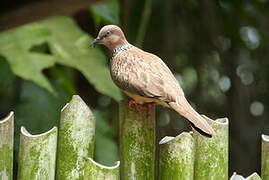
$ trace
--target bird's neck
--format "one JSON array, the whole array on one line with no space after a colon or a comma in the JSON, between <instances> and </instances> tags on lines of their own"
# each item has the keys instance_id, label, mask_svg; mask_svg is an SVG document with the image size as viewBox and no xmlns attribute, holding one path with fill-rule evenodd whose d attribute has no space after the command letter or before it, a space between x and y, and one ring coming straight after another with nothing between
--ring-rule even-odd
<instances>
[{"instance_id":1,"label":"bird's neck","mask_svg":"<svg viewBox=\"0 0 269 180\"><path fill-rule=\"evenodd\" d=\"M129 49L133 47L131 44L127 43L128 44L120 45L119 45L113 49L111 56L112 55L111 59L112 58L115 57L117 54L121 52Z\"/></svg>"},{"instance_id":2,"label":"bird's neck","mask_svg":"<svg viewBox=\"0 0 269 180\"><path fill-rule=\"evenodd\" d=\"M126 39L119 39L118 41L111 43L108 44L107 47L112 53L116 48L127 45L129 44Z\"/></svg>"}]
</instances>

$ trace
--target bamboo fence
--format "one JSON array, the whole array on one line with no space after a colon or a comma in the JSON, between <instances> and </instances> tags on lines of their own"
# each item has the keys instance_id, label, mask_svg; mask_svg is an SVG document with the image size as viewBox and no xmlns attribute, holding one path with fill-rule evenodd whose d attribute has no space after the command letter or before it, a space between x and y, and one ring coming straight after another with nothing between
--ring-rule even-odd
<instances>
[{"instance_id":1,"label":"bamboo fence","mask_svg":"<svg viewBox=\"0 0 269 180\"><path fill-rule=\"evenodd\" d=\"M93 114L89 108L78 95L74 95L69 103L62 109L59 125L44 133L35 135L30 134L24 127L21 127L17 179L20 180L92 180L153 180L157 179L164 180L222 180L229 179L228 174L228 118L223 118L212 120L205 116L203 116L207 121L216 131L217 135L211 138L204 137L194 130L191 132L184 132L175 137L164 137L160 142L156 142L156 129L155 112L154 108L150 111L143 107L139 111L134 108L130 107L126 101L122 101L119 108L120 154L120 161L116 162L114 166L105 166L98 163L93 159L95 138L95 119ZM12 111L7 117L0 121L0 180L13 180L14 125L14 114ZM269 180L269 136L262 135L261 172L261 177L256 173L251 174L249 177L245 178L235 173L230 178L230 180Z\"/></svg>"}]
</instances>

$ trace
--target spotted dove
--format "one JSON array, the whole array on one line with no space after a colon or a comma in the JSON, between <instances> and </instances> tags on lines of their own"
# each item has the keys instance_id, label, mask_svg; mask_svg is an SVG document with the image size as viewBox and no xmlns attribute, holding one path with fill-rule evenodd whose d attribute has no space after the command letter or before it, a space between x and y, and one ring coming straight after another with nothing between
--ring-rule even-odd
<instances>
[{"instance_id":1,"label":"spotted dove","mask_svg":"<svg viewBox=\"0 0 269 180\"><path fill-rule=\"evenodd\" d=\"M193 109L186 99L183 91L175 77L167 66L160 58L153 54L144 51L128 43L122 30L118 26L112 25L107 25L102 28L99 33L97 38L92 43L93 45L97 44L101 44L107 47L112 52L112 56L110 62L110 70L111 76L116 85L128 96L132 98L137 104L151 103L155 103L172 109L189 120L194 128L204 135L210 136L215 135L215 132L205 119Z\"/></svg>"}]
</instances>

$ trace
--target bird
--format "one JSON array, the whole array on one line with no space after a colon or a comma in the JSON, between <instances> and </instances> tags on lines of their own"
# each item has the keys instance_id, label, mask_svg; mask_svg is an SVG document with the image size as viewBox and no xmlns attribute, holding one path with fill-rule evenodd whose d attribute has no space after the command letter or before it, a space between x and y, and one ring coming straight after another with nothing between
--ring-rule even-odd
<instances>
[{"instance_id":1,"label":"bird","mask_svg":"<svg viewBox=\"0 0 269 180\"><path fill-rule=\"evenodd\" d=\"M197 130L201 134L210 137L214 136L216 132L200 114L194 110L187 100L180 85L167 65L157 56L151 53L145 51L129 43L126 38L124 33L121 28L115 25L106 25L100 29L97 37L91 42L92 46L99 45L105 46L111 53L110 63L109 64L111 77L115 84L128 96L132 99L131 103L142 105L147 103L151 105L157 104L172 109L182 116L189 120L193 128Z\"/></svg>"}]
</instances>

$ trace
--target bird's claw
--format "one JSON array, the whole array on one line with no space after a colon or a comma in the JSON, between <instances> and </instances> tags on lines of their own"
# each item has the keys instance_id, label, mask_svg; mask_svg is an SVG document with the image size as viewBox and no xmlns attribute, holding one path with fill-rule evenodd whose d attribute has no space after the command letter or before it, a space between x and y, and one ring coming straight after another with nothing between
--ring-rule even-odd
<instances>
[{"instance_id":1,"label":"bird's claw","mask_svg":"<svg viewBox=\"0 0 269 180\"><path fill-rule=\"evenodd\" d=\"M130 108L131 107L134 105L135 109L139 112L141 112L142 108L142 107L139 103L134 100L129 100L128 104ZM152 109L157 103L155 102L150 102L145 104L148 112L150 112Z\"/></svg>"},{"instance_id":2,"label":"bird's claw","mask_svg":"<svg viewBox=\"0 0 269 180\"><path fill-rule=\"evenodd\" d=\"M136 110L137 110L139 113L142 109L141 105L134 100L129 100L128 104L130 108L131 107L134 105Z\"/></svg>"},{"instance_id":3,"label":"bird's claw","mask_svg":"<svg viewBox=\"0 0 269 180\"><path fill-rule=\"evenodd\" d=\"M149 102L151 103L147 103L146 106L148 111L150 112L152 109L157 103L155 102Z\"/></svg>"}]
</instances>

